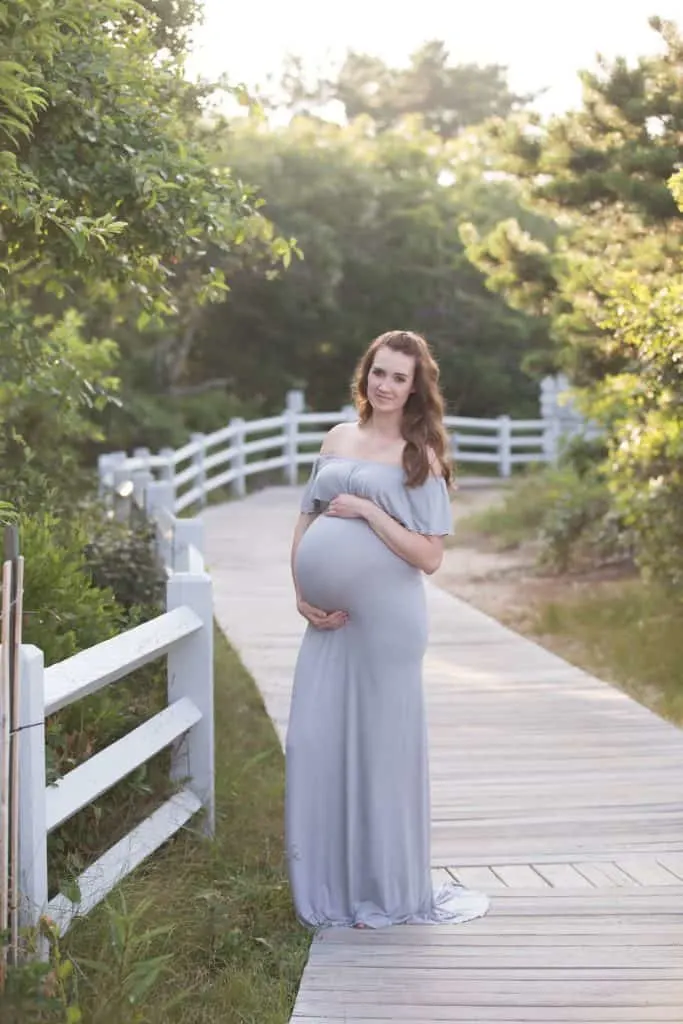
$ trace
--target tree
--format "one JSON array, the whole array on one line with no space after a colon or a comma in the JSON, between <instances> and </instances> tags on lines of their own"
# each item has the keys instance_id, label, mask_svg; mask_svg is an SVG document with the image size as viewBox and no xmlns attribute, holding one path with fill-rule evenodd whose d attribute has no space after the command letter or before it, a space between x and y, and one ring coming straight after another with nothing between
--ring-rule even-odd
<instances>
[{"instance_id":1,"label":"tree","mask_svg":"<svg viewBox=\"0 0 683 1024\"><path fill-rule=\"evenodd\" d=\"M245 272L234 277L235 298L206 311L197 354L197 377L208 374L229 378L238 393L259 398L262 406L272 408L282 401L284 387L305 386L310 402L319 408L335 408L348 399L348 383L355 361L373 335L397 325L425 331L439 357L451 409L486 415L517 410L534 412L537 387L519 370L523 353L541 341L537 325L526 316L508 312L504 303L487 291L482 277L466 260L458 232L460 220L473 214L476 190L462 168L462 156L416 122L376 135L367 117L345 128L299 117L286 128L271 130L266 125L236 124L225 138L226 156L237 175L260 182L268 213L280 235L296 237L304 255L282 278L267 280ZM476 216L489 225L493 210L509 212L517 207L507 187L490 185L479 195ZM459 161L460 186L440 183Z\"/></svg>"},{"instance_id":2,"label":"tree","mask_svg":"<svg viewBox=\"0 0 683 1024\"><path fill-rule=\"evenodd\" d=\"M570 372L585 413L601 425L608 456L603 468L618 516L635 538L638 559L643 569L681 590L683 586L683 385L683 249L683 183L678 169L683 128L683 42L674 25L654 18L650 23L667 45L663 54L641 59L631 68L622 60L602 64L596 73L583 73L584 108L552 121L545 129L529 119L495 128L503 168L519 180L528 206L556 222L555 238L540 239L514 221L504 222L483 238L471 227L465 230L470 259L489 276L489 286L505 295L512 306L533 312L548 324L556 343L556 361Z\"/></svg>"},{"instance_id":3,"label":"tree","mask_svg":"<svg viewBox=\"0 0 683 1024\"><path fill-rule=\"evenodd\" d=\"M187 50L189 32L200 19L202 8L200 0L138 0L139 5L154 18L153 27L153 42L156 50L167 50L175 56L182 56Z\"/></svg>"},{"instance_id":4,"label":"tree","mask_svg":"<svg viewBox=\"0 0 683 1024\"><path fill-rule=\"evenodd\" d=\"M336 78L307 85L305 68L298 58L290 58L282 83L285 105L298 113L314 114L331 101L340 101L349 121L361 116L370 116L380 132L396 127L405 116L420 115L427 129L446 139L457 137L468 126L479 124L490 117L505 117L528 102L530 97L517 96L510 91L506 79L506 69L501 66L450 65L450 56L443 41L428 42L412 54L408 68L390 68L379 57L350 51Z\"/></svg>"},{"instance_id":5,"label":"tree","mask_svg":"<svg viewBox=\"0 0 683 1024\"><path fill-rule=\"evenodd\" d=\"M262 243L263 259L273 256L269 227L258 211L250 189L225 170L212 166L199 122L202 91L184 81L177 59L157 54L159 22L152 24L142 7L111 0L92 5L83 0L9 0L0 7L0 327L7 361L22 360L24 339L30 336L32 349L26 363L39 375L55 362L54 338L64 367L82 365L82 344L92 344L92 367L108 378L114 372L95 358L101 338L120 342L127 371L162 337L166 363L184 362L188 311L225 293L227 286L218 258L227 259L240 248ZM26 422L6 418L19 407L4 394L2 432L25 439L35 463L50 467L54 453L27 441ZM104 393L97 380L88 380L88 388ZM173 7L180 18L190 5ZM142 357L142 363L152 368L156 361Z\"/></svg>"},{"instance_id":6,"label":"tree","mask_svg":"<svg viewBox=\"0 0 683 1024\"><path fill-rule=\"evenodd\" d=\"M489 236L481 238L471 230L467 231L468 252L474 263L488 275L490 286L505 295L511 304L547 318L557 345L556 360L576 382L585 384L617 369L620 357L608 330L600 326L605 301L626 271L648 279L666 280L678 265L683 221L667 184L680 159L680 137L683 130L683 44L673 24L652 18L650 24L661 35L667 50L662 56L641 58L633 69L620 59L611 64L601 60L598 72L583 72L584 96L583 109L554 119L545 128L531 115L496 124L490 129L499 149L498 168L516 179L523 191L525 205L555 222L557 229L552 240L535 237L514 222L502 223Z\"/></svg>"}]
</instances>

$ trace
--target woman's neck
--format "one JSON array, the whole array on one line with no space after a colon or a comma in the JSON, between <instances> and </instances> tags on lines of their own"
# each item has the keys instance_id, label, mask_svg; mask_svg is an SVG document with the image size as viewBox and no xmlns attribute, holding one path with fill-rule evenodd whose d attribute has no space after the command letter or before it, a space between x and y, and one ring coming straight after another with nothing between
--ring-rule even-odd
<instances>
[{"instance_id":1,"label":"woman's neck","mask_svg":"<svg viewBox=\"0 0 683 1024\"><path fill-rule=\"evenodd\" d=\"M401 422L401 417L392 414L384 416L375 412L364 426L365 430L372 434L380 440L386 443L396 442L402 439Z\"/></svg>"}]
</instances>

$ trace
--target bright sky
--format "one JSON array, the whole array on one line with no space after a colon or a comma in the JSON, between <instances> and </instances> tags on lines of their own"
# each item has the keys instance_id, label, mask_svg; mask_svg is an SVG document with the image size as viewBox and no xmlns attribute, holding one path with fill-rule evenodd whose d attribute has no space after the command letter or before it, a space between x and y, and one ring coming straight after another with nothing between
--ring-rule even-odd
<instances>
[{"instance_id":1,"label":"bright sky","mask_svg":"<svg viewBox=\"0 0 683 1024\"><path fill-rule=\"evenodd\" d=\"M256 0L254 4L224 0L205 0L205 25L196 31L194 52L188 71L213 78L226 72L233 83L263 84L269 74L277 74L287 52L302 56L311 67L329 73L349 49L371 53L398 67L427 39L444 39L455 62L498 63L509 67L509 82L515 90L530 91L551 87L539 105L545 112L561 110L577 103L580 95L576 71L593 66L597 51L610 58L619 54L631 59L657 49L657 38L646 22L653 13L683 23L683 0L465 0L405 0L358 0Z\"/></svg>"}]
</instances>

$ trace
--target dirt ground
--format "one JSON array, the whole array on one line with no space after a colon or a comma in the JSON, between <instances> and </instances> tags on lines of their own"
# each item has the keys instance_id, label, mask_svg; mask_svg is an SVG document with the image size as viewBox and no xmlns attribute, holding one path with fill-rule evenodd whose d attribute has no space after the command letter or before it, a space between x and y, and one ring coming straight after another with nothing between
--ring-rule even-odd
<instances>
[{"instance_id":1,"label":"dirt ground","mask_svg":"<svg viewBox=\"0 0 683 1024\"><path fill-rule=\"evenodd\" d=\"M527 602L519 592L535 585L534 550L524 548L506 551L497 551L493 543L478 535L463 522L469 517L501 503L506 491L506 484L485 478L467 478L460 483L453 502L455 534L446 549L441 567L431 579L444 589L480 608L488 614L510 625L519 617L517 613Z\"/></svg>"},{"instance_id":2,"label":"dirt ground","mask_svg":"<svg viewBox=\"0 0 683 1024\"><path fill-rule=\"evenodd\" d=\"M453 502L455 534L447 546L441 568L432 578L442 588L467 601L510 627L528 635L557 650L559 643L565 656L570 654L566 642L539 636L535 631L536 611L541 604L566 598L601 583L609 583L610 572L559 576L541 572L536 565L538 550L536 545L528 544L509 550L496 550L496 545L467 526L464 521L470 516L502 502L506 492L506 484L496 479L469 477L461 481Z\"/></svg>"}]
</instances>

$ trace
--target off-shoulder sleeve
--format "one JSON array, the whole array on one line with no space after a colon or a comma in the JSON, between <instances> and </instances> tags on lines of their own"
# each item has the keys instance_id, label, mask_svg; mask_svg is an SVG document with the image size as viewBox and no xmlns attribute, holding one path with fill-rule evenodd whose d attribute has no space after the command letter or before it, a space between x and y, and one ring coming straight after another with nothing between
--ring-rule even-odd
<instances>
[{"instance_id":1,"label":"off-shoulder sleeve","mask_svg":"<svg viewBox=\"0 0 683 1024\"><path fill-rule=\"evenodd\" d=\"M453 533L453 518L447 485L442 477L431 476L419 487L404 489L408 505L405 525L410 529L425 535L438 536L445 536Z\"/></svg>"},{"instance_id":2,"label":"off-shoulder sleeve","mask_svg":"<svg viewBox=\"0 0 683 1024\"><path fill-rule=\"evenodd\" d=\"M320 464L320 458L317 458L313 464L310 475L303 494L300 507L301 514L311 514L319 510L316 504L316 480Z\"/></svg>"}]
</instances>

